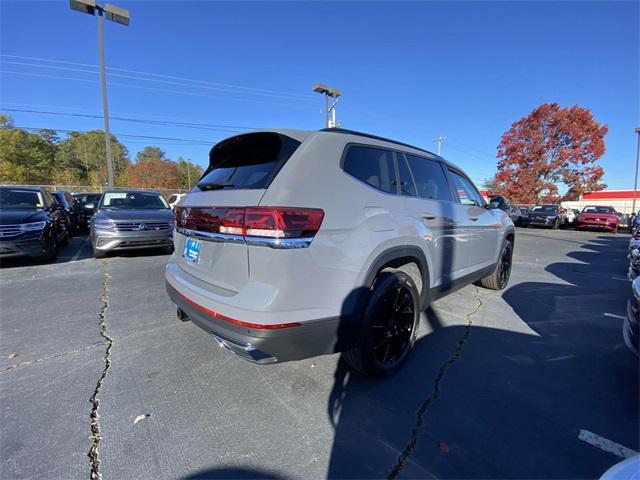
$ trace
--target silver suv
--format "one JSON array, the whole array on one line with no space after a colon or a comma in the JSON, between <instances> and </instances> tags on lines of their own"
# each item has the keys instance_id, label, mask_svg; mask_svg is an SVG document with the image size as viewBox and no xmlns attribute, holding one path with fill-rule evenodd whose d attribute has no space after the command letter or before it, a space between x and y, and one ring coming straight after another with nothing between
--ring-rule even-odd
<instances>
[{"instance_id":1,"label":"silver suv","mask_svg":"<svg viewBox=\"0 0 640 480\"><path fill-rule=\"evenodd\" d=\"M162 248L173 251L173 239L174 221L173 214L166 201L159 192L131 190L116 190L103 193L97 208L97 212L93 215L90 226L90 234L94 258L101 258L112 251L149 248Z\"/></svg>"},{"instance_id":2,"label":"silver suv","mask_svg":"<svg viewBox=\"0 0 640 480\"><path fill-rule=\"evenodd\" d=\"M515 234L513 223L503 211L487 205L471 181L458 167L425 150L388 139L342 129L327 129L316 132L287 130L262 131L239 135L220 142L211 149L209 166L195 188L176 208L175 251L166 268L166 287L181 320L190 320L209 333L219 345L249 361L263 364L293 360L342 351L352 367L368 375L388 375L399 369L414 345L420 314L430 302L458 287L475 282L494 290L504 289L509 279Z\"/></svg>"}]
</instances>

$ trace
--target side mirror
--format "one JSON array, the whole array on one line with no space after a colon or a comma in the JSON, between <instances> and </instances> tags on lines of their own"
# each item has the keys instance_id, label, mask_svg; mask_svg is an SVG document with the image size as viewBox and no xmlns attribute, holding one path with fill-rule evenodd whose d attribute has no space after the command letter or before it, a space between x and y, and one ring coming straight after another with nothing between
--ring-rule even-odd
<instances>
[{"instance_id":1,"label":"side mirror","mask_svg":"<svg viewBox=\"0 0 640 480\"><path fill-rule=\"evenodd\" d=\"M91 202L87 202L86 204L85 202L85 208L93 210L95 210L97 206L96 203Z\"/></svg>"},{"instance_id":2,"label":"side mirror","mask_svg":"<svg viewBox=\"0 0 640 480\"><path fill-rule=\"evenodd\" d=\"M499 209L500 207L500 202L496 201L489 202L488 209Z\"/></svg>"}]
</instances>

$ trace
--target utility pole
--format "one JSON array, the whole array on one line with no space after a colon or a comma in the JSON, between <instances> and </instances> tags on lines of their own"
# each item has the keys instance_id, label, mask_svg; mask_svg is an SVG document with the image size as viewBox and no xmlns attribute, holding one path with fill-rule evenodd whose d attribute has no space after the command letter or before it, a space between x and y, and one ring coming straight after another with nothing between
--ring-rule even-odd
<instances>
[{"instance_id":1,"label":"utility pole","mask_svg":"<svg viewBox=\"0 0 640 480\"><path fill-rule=\"evenodd\" d=\"M339 90L320 83L313 84L313 91L317 93L323 94L325 97L325 128L332 128L336 126L335 111L335 107L337 103L337 99L330 107L329 102L329 97L336 99L342 94ZM332 115L332 120L330 120L330 112Z\"/></svg>"},{"instance_id":2,"label":"utility pole","mask_svg":"<svg viewBox=\"0 0 640 480\"><path fill-rule=\"evenodd\" d=\"M636 213L636 196L637 192L638 170L638 166L640 162L640 128L636 128L635 131L637 135L637 143L636 160L634 180L634 186L632 206L632 213Z\"/></svg>"},{"instance_id":3,"label":"utility pole","mask_svg":"<svg viewBox=\"0 0 640 480\"><path fill-rule=\"evenodd\" d=\"M436 142L437 142L437 153L439 157L441 155L442 145L442 143L448 138L445 136L438 136L431 141Z\"/></svg>"},{"instance_id":4,"label":"utility pole","mask_svg":"<svg viewBox=\"0 0 640 480\"><path fill-rule=\"evenodd\" d=\"M96 4L96 0L70 0L70 8L77 11L95 16L97 11L98 17L98 41L100 64L101 88L103 108L105 139L106 158L107 162L108 182L109 187L114 187L114 173L110 134L106 82L106 74L104 48L104 29L103 25L105 16L108 20L128 26L130 19L129 11L109 4L101 5Z\"/></svg>"}]
</instances>

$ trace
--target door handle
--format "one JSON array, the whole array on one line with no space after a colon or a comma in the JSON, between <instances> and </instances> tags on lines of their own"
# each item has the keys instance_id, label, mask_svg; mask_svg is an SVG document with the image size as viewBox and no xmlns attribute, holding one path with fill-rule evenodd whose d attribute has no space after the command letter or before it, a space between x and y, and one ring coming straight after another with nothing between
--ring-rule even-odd
<instances>
[{"instance_id":1,"label":"door handle","mask_svg":"<svg viewBox=\"0 0 640 480\"><path fill-rule=\"evenodd\" d=\"M478 219L478 217L470 217L469 219L472 221L477 221Z\"/></svg>"},{"instance_id":2,"label":"door handle","mask_svg":"<svg viewBox=\"0 0 640 480\"><path fill-rule=\"evenodd\" d=\"M433 220L437 217L434 215L428 214L424 214L420 216L425 220Z\"/></svg>"}]
</instances>

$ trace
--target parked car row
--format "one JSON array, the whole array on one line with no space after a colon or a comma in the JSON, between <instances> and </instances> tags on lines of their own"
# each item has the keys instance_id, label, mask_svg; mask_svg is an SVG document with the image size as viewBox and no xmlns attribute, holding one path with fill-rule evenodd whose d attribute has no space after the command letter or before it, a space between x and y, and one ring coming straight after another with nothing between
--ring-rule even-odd
<instances>
[{"instance_id":1,"label":"parked car row","mask_svg":"<svg viewBox=\"0 0 640 480\"><path fill-rule=\"evenodd\" d=\"M585 206L582 211L566 208L556 204L539 204L528 208L514 206L502 195L490 196L490 202L507 213L515 225L526 228L535 226L556 229L572 226L577 230L601 230L615 233L620 229L628 232L631 227L630 217L616 212L614 208L609 206Z\"/></svg>"},{"instance_id":2,"label":"parked car row","mask_svg":"<svg viewBox=\"0 0 640 480\"><path fill-rule=\"evenodd\" d=\"M111 251L118 250L161 247L168 251L173 249L173 232L174 226L173 213L160 193L134 190L117 190L100 193L70 193L62 191L51 192L47 188L14 186L0 186L0 259L11 257L25 256L52 260L57 258L59 248L67 243L70 236L89 230L94 257L101 258Z\"/></svg>"},{"instance_id":3,"label":"parked car row","mask_svg":"<svg viewBox=\"0 0 640 480\"><path fill-rule=\"evenodd\" d=\"M631 294L627 303L627 318L623 325L623 337L628 348L638 355L640 348L640 230L636 227L633 231L629 244L627 257L629 261L628 277L631 282Z\"/></svg>"}]
</instances>

